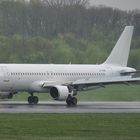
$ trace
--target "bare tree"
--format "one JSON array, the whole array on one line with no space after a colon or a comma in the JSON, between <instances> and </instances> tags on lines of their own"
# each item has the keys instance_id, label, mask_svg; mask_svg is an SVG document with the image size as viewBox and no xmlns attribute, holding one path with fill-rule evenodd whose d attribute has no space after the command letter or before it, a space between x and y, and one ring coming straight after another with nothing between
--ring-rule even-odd
<instances>
[{"instance_id":1,"label":"bare tree","mask_svg":"<svg viewBox=\"0 0 140 140\"><path fill-rule=\"evenodd\" d=\"M76 6L74 5L87 6L89 4L89 0L43 0L44 3L49 6L55 6L59 7L68 6L74 6L72 5Z\"/></svg>"}]
</instances>

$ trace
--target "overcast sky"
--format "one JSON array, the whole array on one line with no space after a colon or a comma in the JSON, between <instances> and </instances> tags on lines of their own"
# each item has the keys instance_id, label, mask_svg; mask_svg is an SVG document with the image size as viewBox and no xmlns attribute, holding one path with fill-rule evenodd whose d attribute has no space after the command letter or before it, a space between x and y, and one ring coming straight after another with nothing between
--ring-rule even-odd
<instances>
[{"instance_id":1,"label":"overcast sky","mask_svg":"<svg viewBox=\"0 0 140 140\"><path fill-rule=\"evenodd\" d=\"M140 9L140 0L90 0L90 2L91 4L96 6L101 5L105 5L106 6L118 8L124 10L129 10Z\"/></svg>"}]
</instances>

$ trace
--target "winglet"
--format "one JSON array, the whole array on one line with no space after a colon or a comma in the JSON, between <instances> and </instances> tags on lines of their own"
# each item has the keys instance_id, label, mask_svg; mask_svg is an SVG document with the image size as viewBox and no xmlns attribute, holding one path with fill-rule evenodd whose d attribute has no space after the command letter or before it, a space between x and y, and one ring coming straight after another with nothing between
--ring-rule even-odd
<instances>
[{"instance_id":1,"label":"winglet","mask_svg":"<svg viewBox=\"0 0 140 140\"><path fill-rule=\"evenodd\" d=\"M132 38L133 32L134 27L132 26L126 26L124 30L116 44L111 53L107 59L104 63L105 64L114 65L123 66L123 67L127 66L128 59L130 48Z\"/></svg>"}]
</instances>

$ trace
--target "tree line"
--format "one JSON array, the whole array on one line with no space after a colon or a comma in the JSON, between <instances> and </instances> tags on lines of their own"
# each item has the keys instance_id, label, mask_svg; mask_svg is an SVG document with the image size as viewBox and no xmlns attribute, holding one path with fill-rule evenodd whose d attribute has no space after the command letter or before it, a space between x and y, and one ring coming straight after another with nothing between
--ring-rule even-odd
<instances>
[{"instance_id":1,"label":"tree line","mask_svg":"<svg viewBox=\"0 0 140 140\"><path fill-rule=\"evenodd\" d=\"M88 0L32 0L28 1L24 0L0 0L0 62L28 63L70 63L68 62L77 63L101 63L107 56L110 52L115 42L118 38L123 29L127 25L135 25L135 31L132 45L133 47L130 56L129 65L135 67L140 68L140 10L130 11L122 11L118 9L114 9L106 7L98 7L90 6Z\"/></svg>"},{"instance_id":2,"label":"tree line","mask_svg":"<svg viewBox=\"0 0 140 140\"><path fill-rule=\"evenodd\" d=\"M126 25L134 25L136 29L136 35L140 35L140 11L130 11L128 12L110 8L102 7L92 7L88 6L88 0L31 0L28 2L25 0L0 0L0 33L7 36L15 34L20 34L30 36L34 36L53 37L59 34L62 34L67 32L71 32L75 34L80 37L89 37L89 36L93 29L97 29L103 32L120 31Z\"/></svg>"}]
</instances>

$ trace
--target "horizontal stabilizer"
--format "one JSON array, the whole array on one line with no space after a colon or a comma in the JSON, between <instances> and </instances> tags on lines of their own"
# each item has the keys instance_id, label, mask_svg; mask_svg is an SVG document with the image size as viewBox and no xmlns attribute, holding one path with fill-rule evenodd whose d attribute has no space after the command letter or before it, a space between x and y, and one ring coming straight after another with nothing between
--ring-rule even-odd
<instances>
[{"instance_id":1,"label":"horizontal stabilizer","mask_svg":"<svg viewBox=\"0 0 140 140\"><path fill-rule=\"evenodd\" d=\"M119 73L122 75L127 75L132 74L136 74L140 73L140 70L136 70L138 71L126 72Z\"/></svg>"}]
</instances>

